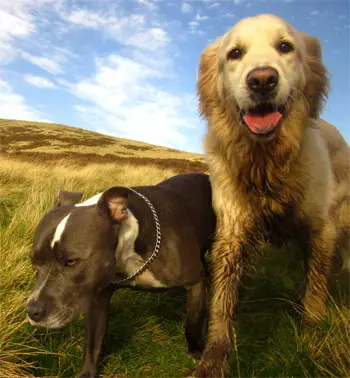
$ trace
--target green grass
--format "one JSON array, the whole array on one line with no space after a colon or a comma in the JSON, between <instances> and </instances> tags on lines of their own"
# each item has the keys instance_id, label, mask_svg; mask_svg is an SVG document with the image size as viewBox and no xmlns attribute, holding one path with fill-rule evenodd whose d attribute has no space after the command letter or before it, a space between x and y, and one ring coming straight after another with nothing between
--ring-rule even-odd
<instances>
[{"instance_id":1,"label":"green grass","mask_svg":"<svg viewBox=\"0 0 350 378\"><path fill-rule=\"evenodd\" d=\"M25 300L30 291L34 276L27 257L32 242L33 232L38 221L54 202L58 189L83 190L85 198L112 185L152 184L174 173L156 167L138 168L114 164L92 165L84 167L63 165L47 166L0 159L0 365L0 377L39 376L73 376L78 373L82 364L83 326L81 318L62 330L46 330L32 328L25 320ZM266 246L256 265L256 270L250 272L242 286L236 314L237 326L236 351L232 356L230 376L253 377L294 377L349 376L350 345L349 340L348 276L335 274L332 278L332 292L334 300L330 302L328 317L314 328L302 333L299 329L298 301L302 292L304 277L301 253L288 247L278 251ZM113 296L109 325L98 372L106 376L129 377L179 377L195 363L188 354L184 333L185 303L185 291L181 289L161 293L139 292L121 288Z\"/></svg>"}]
</instances>

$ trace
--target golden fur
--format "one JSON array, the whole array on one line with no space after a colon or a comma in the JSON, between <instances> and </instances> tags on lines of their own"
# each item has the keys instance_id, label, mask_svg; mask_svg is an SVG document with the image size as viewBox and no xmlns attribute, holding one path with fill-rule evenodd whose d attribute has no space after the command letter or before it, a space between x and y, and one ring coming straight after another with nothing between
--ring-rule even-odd
<instances>
[{"instance_id":1,"label":"golden fur","mask_svg":"<svg viewBox=\"0 0 350 378\"><path fill-rule=\"evenodd\" d=\"M205 147L213 189L213 204L218 218L216 239L212 253L212 293L207 344L201 361L193 373L196 377L222 376L227 372L229 355L231 348L234 307L237 301L237 290L247 257L263 238L271 236L272 240L286 241L288 237L299 236L297 241L309 254L307 284L303 300L304 312L303 321L309 323L323 317L326 311L327 281L336 247L348 249L350 208L349 181L349 147L335 127L318 119L328 90L327 71L322 62L321 47L317 39L294 29L284 21L272 15L262 15L240 21L233 29L205 49L201 56L198 80L198 89L201 115L207 119L208 129L205 141ZM239 119L239 110L252 106L244 83L249 70L267 65L278 70L280 78L279 90L275 98L281 103L286 102L286 113L281 125L273 139L259 141ZM275 47L279 40L289 40L295 47L290 54L279 54ZM243 48L245 54L237 61L226 60L227 53L238 45Z\"/></svg>"}]
</instances>

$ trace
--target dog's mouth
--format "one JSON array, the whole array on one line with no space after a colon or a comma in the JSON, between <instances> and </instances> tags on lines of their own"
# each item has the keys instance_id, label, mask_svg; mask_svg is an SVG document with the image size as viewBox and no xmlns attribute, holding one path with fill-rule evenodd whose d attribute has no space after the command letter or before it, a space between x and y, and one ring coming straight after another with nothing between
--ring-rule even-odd
<instances>
[{"instance_id":1,"label":"dog's mouth","mask_svg":"<svg viewBox=\"0 0 350 378\"><path fill-rule=\"evenodd\" d=\"M62 328L64 327L70 323L76 318L79 316L80 312L67 309L68 310L63 310L56 314L52 315L47 318L37 322L33 320L27 315L27 319L30 324L34 327L52 329L57 329Z\"/></svg>"},{"instance_id":2,"label":"dog's mouth","mask_svg":"<svg viewBox=\"0 0 350 378\"><path fill-rule=\"evenodd\" d=\"M262 103L257 106L253 108L246 110L240 110L240 118L243 123L247 126L252 133L258 136L266 136L274 133L281 124L285 113L285 106L281 105L277 106L270 103Z\"/></svg>"}]
</instances>

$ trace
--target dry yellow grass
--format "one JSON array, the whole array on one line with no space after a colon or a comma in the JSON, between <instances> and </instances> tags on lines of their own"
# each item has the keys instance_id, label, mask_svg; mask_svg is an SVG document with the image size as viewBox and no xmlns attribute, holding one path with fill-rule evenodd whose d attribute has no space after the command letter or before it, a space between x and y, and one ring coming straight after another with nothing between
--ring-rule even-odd
<instances>
[{"instance_id":1,"label":"dry yellow grass","mask_svg":"<svg viewBox=\"0 0 350 378\"><path fill-rule=\"evenodd\" d=\"M303 344L307 346L307 350L310 356L310 360L314 363L318 370L328 377L335 377L339 376L344 377L349 377L350 357L350 310L345 304L337 304L333 298L330 298L330 306L329 315L330 319L327 331L320 335L320 333L316 331L311 332L306 334L301 337Z\"/></svg>"}]
</instances>

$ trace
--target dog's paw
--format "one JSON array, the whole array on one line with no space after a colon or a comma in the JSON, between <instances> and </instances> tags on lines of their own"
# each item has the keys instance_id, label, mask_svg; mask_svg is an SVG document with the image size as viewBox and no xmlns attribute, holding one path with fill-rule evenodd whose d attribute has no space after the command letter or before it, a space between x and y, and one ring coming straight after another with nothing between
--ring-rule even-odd
<instances>
[{"instance_id":1,"label":"dog's paw","mask_svg":"<svg viewBox=\"0 0 350 378\"><path fill-rule=\"evenodd\" d=\"M194 373L195 369L189 369L189 371L188 369L184 375L184 378L195 378L195 377Z\"/></svg>"},{"instance_id":2,"label":"dog's paw","mask_svg":"<svg viewBox=\"0 0 350 378\"><path fill-rule=\"evenodd\" d=\"M187 371L184 377L187 378L224 378L225 376L223 371L221 367L213 364L209 364L205 362L201 362L203 363L199 363L195 369L191 369Z\"/></svg>"},{"instance_id":3,"label":"dog's paw","mask_svg":"<svg viewBox=\"0 0 350 378\"><path fill-rule=\"evenodd\" d=\"M307 318L302 318L299 324L299 333L302 334L311 330L314 324L314 322Z\"/></svg>"},{"instance_id":4,"label":"dog's paw","mask_svg":"<svg viewBox=\"0 0 350 378\"><path fill-rule=\"evenodd\" d=\"M314 315L316 314L311 314L311 315L306 312L304 312L301 318L300 323L300 332L302 333L312 329L322 324L325 318L324 313L320 314Z\"/></svg>"},{"instance_id":5,"label":"dog's paw","mask_svg":"<svg viewBox=\"0 0 350 378\"><path fill-rule=\"evenodd\" d=\"M204 345L199 345L195 347L197 348L190 348L189 347L188 352L192 359L194 359L196 363L201 359L203 353L204 347Z\"/></svg>"},{"instance_id":6,"label":"dog's paw","mask_svg":"<svg viewBox=\"0 0 350 378\"><path fill-rule=\"evenodd\" d=\"M93 372L87 371L81 371L77 376L76 378L95 378L96 376L97 375Z\"/></svg>"},{"instance_id":7,"label":"dog's paw","mask_svg":"<svg viewBox=\"0 0 350 378\"><path fill-rule=\"evenodd\" d=\"M305 317L302 317L300 322L299 325L299 333L302 334L315 330L317 328L321 327L321 328L325 325L324 320L325 319L320 319L322 320L307 317L303 316Z\"/></svg>"},{"instance_id":8,"label":"dog's paw","mask_svg":"<svg viewBox=\"0 0 350 378\"><path fill-rule=\"evenodd\" d=\"M190 352L189 352L191 359L196 363L200 360L202 355L202 351L192 351Z\"/></svg>"}]
</instances>

